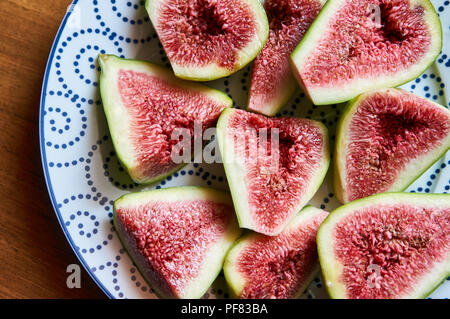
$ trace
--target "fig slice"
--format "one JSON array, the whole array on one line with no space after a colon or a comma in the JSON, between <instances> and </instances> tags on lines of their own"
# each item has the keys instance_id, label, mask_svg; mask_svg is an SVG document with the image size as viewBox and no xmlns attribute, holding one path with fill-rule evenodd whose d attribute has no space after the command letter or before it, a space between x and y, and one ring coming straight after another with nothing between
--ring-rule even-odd
<instances>
[{"instance_id":1,"label":"fig slice","mask_svg":"<svg viewBox=\"0 0 450 319\"><path fill-rule=\"evenodd\" d=\"M328 134L326 127L321 123L306 119L292 118L271 118L237 109L230 109L224 111L219 119L217 126L217 137L228 181L240 226L270 236L278 235L295 215L298 211L302 209L318 190L325 176L329 166Z\"/></svg>"},{"instance_id":2,"label":"fig slice","mask_svg":"<svg viewBox=\"0 0 450 319\"><path fill-rule=\"evenodd\" d=\"M331 213L320 226L317 237L319 257L325 284L330 296L334 298L369 299L389 299L426 298L450 273L450 194L383 193L357 200L340 207Z\"/></svg>"},{"instance_id":3,"label":"fig slice","mask_svg":"<svg viewBox=\"0 0 450 319\"><path fill-rule=\"evenodd\" d=\"M150 18L168 57L176 77L196 81L209 81L228 76L241 69L256 57L268 39L268 24L267 17L262 6L258 0L229 0L225 1L215 0L147 0L146 7Z\"/></svg>"},{"instance_id":4,"label":"fig slice","mask_svg":"<svg viewBox=\"0 0 450 319\"><path fill-rule=\"evenodd\" d=\"M366 93L351 101L345 109L338 125L335 158L335 190L337 198L344 203L378 193L387 192L395 192L404 190L446 152L450 147L450 112L447 108L403 90L395 89L385 89Z\"/></svg>"},{"instance_id":5,"label":"fig slice","mask_svg":"<svg viewBox=\"0 0 450 319\"><path fill-rule=\"evenodd\" d=\"M114 225L124 246L144 277L159 296L165 298L175 298L192 299L202 297L220 272L227 252L241 233L236 221L232 201L228 194L208 188L185 186L130 194L126 195L115 201L114 208Z\"/></svg>"},{"instance_id":6,"label":"fig slice","mask_svg":"<svg viewBox=\"0 0 450 319\"><path fill-rule=\"evenodd\" d=\"M195 125L203 130L210 127L214 127L223 109L232 106L232 100L222 92L199 84L192 83L178 79L169 71L162 67L148 62L122 59L111 55L100 55L99 62L101 67L100 88L104 109L112 139L117 155L135 182L144 184L153 183L173 173L183 165L172 160L172 150L178 141L172 140L172 134L175 129L188 129L193 139Z\"/></svg>"},{"instance_id":7,"label":"fig slice","mask_svg":"<svg viewBox=\"0 0 450 319\"><path fill-rule=\"evenodd\" d=\"M426 70L436 59L442 48L442 28L438 15L429 0L329 0L300 43L291 56L294 74L302 87L316 105L333 104L348 101L362 93L372 90L388 87L395 87L414 79Z\"/></svg>"},{"instance_id":8,"label":"fig slice","mask_svg":"<svg viewBox=\"0 0 450 319\"><path fill-rule=\"evenodd\" d=\"M248 109L269 116L275 115L288 101L292 96L298 86L290 68L289 61L289 57L304 35L311 24L317 16L326 0L300 0L296 1L288 0L265 0L264 7L268 16L270 32L268 40L257 58L255 59L252 71L248 105Z\"/></svg>"},{"instance_id":9,"label":"fig slice","mask_svg":"<svg viewBox=\"0 0 450 319\"><path fill-rule=\"evenodd\" d=\"M319 270L316 240L316 235L320 225L328 213L312 206L308 206L298 213L288 226L278 236L272 237L250 232L239 239L227 255L224 266L224 275L234 295L244 299L291 299L300 297Z\"/></svg>"}]
</instances>

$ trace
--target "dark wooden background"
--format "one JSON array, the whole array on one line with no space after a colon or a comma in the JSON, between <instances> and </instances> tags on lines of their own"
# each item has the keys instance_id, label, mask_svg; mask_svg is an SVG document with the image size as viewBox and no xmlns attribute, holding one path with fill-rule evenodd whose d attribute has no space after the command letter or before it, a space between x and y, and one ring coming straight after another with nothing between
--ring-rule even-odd
<instances>
[{"instance_id":1,"label":"dark wooden background","mask_svg":"<svg viewBox=\"0 0 450 319\"><path fill-rule=\"evenodd\" d=\"M41 166L38 133L38 118L40 91L46 63L53 40L70 0L0 0L0 196L0 298L105 298L103 294L82 267L81 289L69 289L66 285L66 267L78 261L66 240L57 221L48 196Z\"/></svg>"}]
</instances>

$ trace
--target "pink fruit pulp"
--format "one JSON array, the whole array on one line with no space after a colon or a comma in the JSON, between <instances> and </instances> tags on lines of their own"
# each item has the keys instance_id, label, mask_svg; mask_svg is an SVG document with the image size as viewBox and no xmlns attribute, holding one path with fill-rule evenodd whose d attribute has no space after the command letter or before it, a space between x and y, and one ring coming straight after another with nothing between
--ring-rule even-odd
<instances>
[{"instance_id":1,"label":"pink fruit pulp","mask_svg":"<svg viewBox=\"0 0 450 319\"><path fill-rule=\"evenodd\" d=\"M306 282L316 269L318 260L316 240L316 235L320 225L327 215L324 211L323 213L315 216L295 229L284 232L275 237L260 236L257 240L251 243L243 252L238 260L238 269L244 276L247 283L240 297L247 299L283 299L294 298L299 292L300 287L305 286Z\"/></svg>"},{"instance_id":2,"label":"pink fruit pulp","mask_svg":"<svg viewBox=\"0 0 450 319\"><path fill-rule=\"evenodd\" d=\"M223 1L217 0L192 0L188 1L176 0L168 0L162 5L159 21L159 37L170 60L182 66L203 66L213 63L225 68L233 70L237 61L239 51L249 44L256 30L255 18L250 7L244 1L234 0Z\"/></svg>"},{"instance_id":3,"label":"pink fruit pulp","mask_svg":"<svg viewBox=\"0 0 450 319\"><path fill-rule=\"evenodd\" d=\"M298 1L286 0L269 0L265 2L264 7L268 16L270 29L267 43L255 61L253 68L249 100L249 109L257 111L263 109L265 105L271 102L286 86L286 81L296 81L292 76L289 64L289 59L290 55L303 37L307 30L318 14L323 5L317 0L302 0Z\"/></svg>"},{"instance_id":4,"label":"pink fruit pulp","mask_svg":"<svg viewBox=\"0 0 450 319\"><path fill-rule=\"evenodd\" d=\"M179 165L171 160L172 147L179 142L171 139L172 132L176 128L184 128L189 129L192 137L194 137L194 121L201 121L203 129L214 126L224 107L203 94L185 90L181 88L150 75L129 70L120 70L118 86L123 104L127 107L131 120L131 137L139 164L140 175L148 178L155 177L170 171Z\"/></svg>"},{"instance_id":5,"label":"pink fruit pulp","mask_svg":"<svg viewBox=\"0 0 450 319\"><path fill-rule=\"evenodd\" d=\"M127 240L131 241L134 252L143 258L148 267L142 270L151 276L151 280L158 284L160 291L169 296L180 296L186 286L192 282L198 275L206 253L214 243L223 236L231 220L232 207L208 201L192 200L193 201L167 202L153 202L142 206L118 209L116 213L122 227L127 236Z\"/></svg>"},{"instance_id":6,"label":"pink fruit pulp","mask_svg":"<svg viewBox=\"0 0 450 319\"><path fill-rule=\"evenodd\" d=\"M442 139L450 133L450 124L447 113L424 99L405 93L401 95L395 95L375 93L362 102L350 122L346 163L346 182L347 196L350 201L385 191L395 182L398 172L405 168L408 162L424 154L429 150L440 145Z\"/></svg>"},{"instance_id":7,"label":"pink fruit pulp","mask_svg":"<svg viewBox=\"0 0 450 319\"><path fill-rule=\"evenodd\" d=\"M320 167L324 143L324 135L320 128L307 119L285 118L273 119L260 115L250 113L240 110L236 110L234 115L230 117L227 135L234 140L236 136L240 138L245 137L245 143L235 142L235 153L244 160L246 174L245 179L248 186L248 198L252 216L260 232L270 234L277 230L295 211L297 205L306 188L310 183L312 174ZM279 129L279 149L273 150L278 153L279 161L277 171L273 170L272 159L272 148L269 142L267 148L268 156L262 156L253 152L249 147L260 144L260 135L256 136L248 130L253 128L258 133L260 129L267 130L267 138L270 143L271 132L275 129Z\"/></svg>"},{"instance_id":8,"label":"pink fruit pulp","mask_svg":"<svg viewBox=\"0 0 450 319\"><path fill-rule=\"evenodd\" d=\"M400 205L387 205L365 208L346 218L337 224L333 232L336 256L344 268L341 279L346 288L349 298L371 299L376 298L397 298L406 294L413 289L412 284L421 279L433 265L448 257L450 250L450 208L428 208L416 206Z\"/></svg>"},{"instance_id":9,"label":"pink fruit pulp","mask_svg":"<svg viewBox=\"0 0 450 319\"><path fill-rule=\"evenodd\" d=\"M431 43L431 36L424 18L424 8L420 6L410 8L410 0L347 0L330 23L329 30L320 41L315 52L306 62L301 75L302 80L307 87L316 87L343 84L356 78L367 78L376 77L382 74L393 74L411 66L424 57ZM369 5L380 6L380 24L377 23L376 15Z\"/></svg>"}]
</instances>

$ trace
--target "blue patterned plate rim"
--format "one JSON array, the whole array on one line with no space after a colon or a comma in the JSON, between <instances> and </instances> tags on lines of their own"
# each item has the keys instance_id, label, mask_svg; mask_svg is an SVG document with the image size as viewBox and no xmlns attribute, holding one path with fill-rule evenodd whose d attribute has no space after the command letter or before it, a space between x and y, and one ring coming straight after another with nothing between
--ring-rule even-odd
<instances>
[{"instance_id":1,"label":"blue patterned plate rim","mask_svg":"<svg viewBox=\"0 0 450 319\"><path fill-rule=\"evenodd\" d=\"M51 68L57 46L62 33L71 14L71 10L68 10L65 15L61 24L57 32L56 36L52 45L49 57L47 61L41 92L39 119L39 137L41 158L44 174L46 184L53 208L58 219L58 221L70 246L86 271L94 281L109 298L113 299L114 297L111 293L102 283L90 269L80 251L76 249L72 238L63 222L61 213L58 207L49 174L46 155L44 139L44 126L43 124L44 110L46 98L46 92ZM71 4L72 6L77 4L79 0L73 0Z\"/></svg>"}]
</instances>

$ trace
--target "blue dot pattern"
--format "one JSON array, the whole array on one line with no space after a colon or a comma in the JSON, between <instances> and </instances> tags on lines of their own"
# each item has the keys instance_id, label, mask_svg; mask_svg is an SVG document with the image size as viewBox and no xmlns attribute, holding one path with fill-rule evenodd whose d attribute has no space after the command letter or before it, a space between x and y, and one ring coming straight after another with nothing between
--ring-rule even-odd
<instances>
[{"instance_id":1,"label":"blue dot pattern","mask_svg":"<svg viewBox=\"0 0 450 319\"><path fill-rule=\"evenodd\" d=\"M121 57L149 60L170 68L168 60L145 11L145 1L91 0L75 0L69 11L57 36L49 60L41 98L40 125L42 158L50 195L62 227L81 262L104 292L111 298L156 298L155 294L142 277L124 250L115 233L112 220L113 200L131 191L186 185L208 186L224 190L228 188L222 164L189 164L156 185L146 187L138 185L129 178L114 151L103 112L99 91L99 68L97 58L99 54L115 54ZM432 1L444 25L444 47L437 60L424 74L401 87L407 90L449 107L450 59L450 1ZM298 116L320 121L329 127L332 145L335 139L335 128L342 111L342 105L314 106L300 90L276 116ZM419 179L411 185L407 191L425 193L450 193L450 153L446 155L436 163ZM223 91L233 99L235 107L246 108L251 67L246 67L235 75L212 82L211 85ZM339 206L331 187L330 174L311 202L315 206L330 211ZM322 278L318 275L301 298L323 298L327 296L323 286ZM203 298L229 298L222 274ZM431 298L447 298L450 294L450 281L448 280L432 294Z\"/></svg>"}]
</instances>

